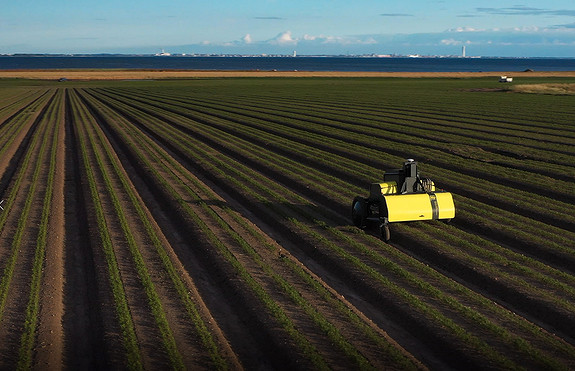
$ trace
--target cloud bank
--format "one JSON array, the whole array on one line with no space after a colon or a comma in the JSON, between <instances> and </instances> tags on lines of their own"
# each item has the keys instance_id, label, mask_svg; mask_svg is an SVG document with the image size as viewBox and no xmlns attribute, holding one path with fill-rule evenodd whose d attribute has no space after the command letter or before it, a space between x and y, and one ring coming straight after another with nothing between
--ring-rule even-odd
<instances>
[{"instance_id":1,"label":"cloud bank","mask_svg":"<svg viewBox=\"0 0 575 371\"><path fill-rule=\"evenodd\" d=\"M296 49L299 55L386 54L460 55L462 46L466 46L467 56L507 56L530 57L534 56L549 57L575 57L575 23L573 24L557 25L544 28L530 27L499 29L480 29L472 27L459 27L436 33L398 34L390 35L380 34L341 36L327 35L296 35L289 30L281 32L269 39L255 40L249 33L235 41L224 43L212 43L201 45L188 45L188 52L205 53L274 54L290 54ZM497 11L512 11L505 8ZM521 8L522 12L528 10Z\"/></svg>"}]
</instances>

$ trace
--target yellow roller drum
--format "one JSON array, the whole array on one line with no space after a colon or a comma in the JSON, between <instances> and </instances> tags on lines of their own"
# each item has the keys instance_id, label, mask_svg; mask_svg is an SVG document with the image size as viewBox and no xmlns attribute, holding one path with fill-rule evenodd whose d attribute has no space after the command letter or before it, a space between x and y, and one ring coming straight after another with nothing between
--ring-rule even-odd
<instances>
[{"instance_id":1,"label":"yellow roller drum","mask_svg":"<svg viewBox=\"0 0 575 371\"><path fill-rule=\"evenodd\" d=\"M384 195L385 204L381 206L387 209L381 211L386 214L389 222L395 222L442 219L452 219L455 215L455 209L451 193L447 192L422 193L397 195Z\"/></svg>"},{"instance_id":2,"label":"yellow roller drum","mask_svg":"<svg viewBox=\"0 0 575 371\"><path fill-rule=\"evenodd\" d=\"M439 215L438 219L451 219L455 217L455 207L452 195L450 192L439 192L435 193L439 207Z\"/></svg>"}]
</instances>

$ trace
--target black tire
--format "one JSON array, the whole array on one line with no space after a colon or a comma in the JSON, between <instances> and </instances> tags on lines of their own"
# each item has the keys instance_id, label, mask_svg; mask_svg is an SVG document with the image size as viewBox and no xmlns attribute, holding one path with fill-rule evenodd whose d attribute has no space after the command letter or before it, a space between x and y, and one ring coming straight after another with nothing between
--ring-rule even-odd
<instances>
[{"instance_id":1,"label":"black tire","mask_svg":"<svg viewBox=\"0 0 575 371\"><path fill-rule=\"evenodd\" d=\"M380 226L380 231L381 239L386 242L388 242L390 239L390 229L388 224L386 224L382 223Z\"/></svg>"},{"instance_id":2,"label":"black tire","mask_svg":"<svg viewBox=\"0 0 575 371\"><path fill-rule=\"evenodd\" d=\"M352 221L355 226L359 228L365 228L366 224L367 212L367 203L365 199L359 196L353 200L351 213L352 215Z\"/></svg>"}]
</instances>

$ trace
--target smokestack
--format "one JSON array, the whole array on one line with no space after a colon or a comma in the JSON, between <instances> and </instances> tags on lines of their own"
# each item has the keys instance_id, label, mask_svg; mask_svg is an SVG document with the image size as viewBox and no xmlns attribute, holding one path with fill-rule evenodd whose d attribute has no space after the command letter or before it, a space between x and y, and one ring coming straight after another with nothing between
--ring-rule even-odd
<instances>
[{"instance_id":1,"label":"smokestack","mask_svg":"<svg viewBox=\"0 0 575 371\"><path fill-rule=\"evenodd\" d=\"M466 46L463 46L462 49L462 57L465 58L466 56Z\"/></svg>"}]
</instances>

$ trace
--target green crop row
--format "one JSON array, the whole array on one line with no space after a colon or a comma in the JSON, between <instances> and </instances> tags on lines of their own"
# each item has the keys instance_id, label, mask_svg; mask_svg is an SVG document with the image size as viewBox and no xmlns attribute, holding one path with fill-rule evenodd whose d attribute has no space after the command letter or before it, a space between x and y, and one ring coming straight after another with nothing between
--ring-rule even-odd
<instances>
[{"instance_id":1,"label":"green crop row","mask_svg":"<svg viewBox=\"0 0 575 371\"><path fill-rule=\"evenodd\" d=\"M293 223L297 222L297 220L293 218L288 219ZM417 307L417 305L414 305L414 302L412 302L408 305L411 307L415 307L413 306ZM297 228L301 231L303 227L301 226L303 225L298 225L299 228ZM353 262L357 264L357 262L355 261ZM309 230L307 231L308 233L309 235ZM230 170L229 168L228 171ZM337 246L336 244L335 246Z\"/></svg>"},{"instance_id":2,"label":"green crop row","mask_svg":"<svg viewBox=\"0 0 575 371\"><path fill-rule=\"evenodd\" d=\"M556 157L564 157L560 152L552 156L547 155L549 151L556 151L561 149L542 145L540 141L567 145L563 150L568 150L573 138L569 137L569 132L565 130L548 129L539 127L528 130L529 126L523 124L507 129L505 124L485 126L485 120L476 120L469 122L455 119L450 116L446 115L433 119L427 116L419 115L413 118L403 112L395 113L386 112L378 114L366 114L365 111L347 110L338 105L338 108L310 103L302 105L277 106L266 101L256 104L252 101L242 102L241 106L234 102L211 101L194 99L194 103L204 106L216 107L220 109L232 109L238 112L242 112L270 114L276 117L296 118L301 120L343 127L347 130L363 132L385 137L390 136L394 139L414 143L424 143L434 146L433 140L438 142L435 146L441 147L441 143L455 143L472 144L497 150L504 143L509 145L505 151L509 151L516 146L518 154L525 154L527 147L540 148L536 153L548 161L556 161L559 165L564 163ZM546 137L545 131L550 131ZM488 143L494 143L490 148Z\"/></svg>"},{"instance_id":3,"label":"green crop row","mask_svg":"<svg viewBox=\"0 0 575 371\"><path fill-rule=\"evenodd\" d=\"M115 255L112 240L102 204L95 173L90 161L90 151L87 141L87 135L84 133L85 127L89 121L89 115L85 108L74 94L70 94L70 103L72 107L73 116L73 120L77 125L78 134L77 139L79 144L80 158L88 184L89 192L94 209L96 219L100 242L102 246L107 266L109 280L114 300L114 305L122 333L123 341L126 353L126 359L127 367L131 369L142 369L143 367L133 321L130 312L118 264Z\"/></svg>"},{"instance_id":4,"label":"green crop row","mask_svg":"<svg viewBox=\"0 0 575 371\"><path fill-rule=\"evenodd\" d=\"M154 246L163 264L163 267L170 277L185 307L187 312L199 333L204 345L209 351L216 369L226 369L225 362L219 353L216 345L204 322L201 317L197 308L189 294L184 282L183 282L167 254L165 249L153 228L149 220L150 216L146 214L135 193L125 176L121 172L118 165L115 161L113 164L115 172L120 178L123 184L125 192L127 193L141 221L144 225L149 238L153 241ZM157 298L150 298L151 304L154 308L156 316L164 316L159 312L161 309L160 304ZM144 264L141 255L137 259L139 264L144 270ZM112 154L110 153L111 149L105 146L109 158L113 158ZM161 332L168 333L167 322L163 324L164 330ZM168 350L172 352L176 352L173 343ZM171 354L178 361L179 355ZM138 141L135 136L130 138L130 140ZM98 107L101 113L105 115L101 107ZM148 286L152 286L152 282L148 282ZM136 250L133 254L140 255ZM165 322L165 318L161 318L163 322ZM103 135L98 131L99 136ZM101 142L104 139L100 138Z\"/></svg>"},{"instance_id":5,"label":"green crop row","mask_svg":"<svg viewBox=\"0 0 575 371\"><path fill-rule=\"evenodd\" d=\"M99 146L103 147L104 153L107 157L106 162L110 163L113 173L109 173L110 166L105 164L104 160L97 150L92 151L94 156L102 177L118 218L126 240L139 277L141 281L148 299L148 302L158 327L162 336L163 347L167 353L173 369L183 369L184 367L181 357L176 348L175 341L170 329L160 300L134 236L131 230L121 203L112 183L111 175L119 179L123 187L123 192L128 195L132 203L130 206L136 210L141 218L143 212L134 192L125 175L120 170L120 166L114 158L109 147L104 144L96 144L94 136L91 129L88 133L88 138L92 144L92 148ZM100 143L105 143L100 131L95 130L97 138ZM146 229L151 232L150 228Z\"/></svg>"},{"instance_id":6,"label":"green crop row","mask_svg":"<svg viewBox=\"0 0 575 371\"><path fill-rule=\"evenodd\" d=\"M0 156L4 156L10 145L13 143L17 136L21 135L24 130L23 129L27 124L31 124L33 116L30 112L41 112L52 95L50 94L44 94L43 96L39 97L27 105L25 110L17 112L15 115L12 115L10 121L6 120L0 124Z\"/></svg>"},{"instance_id":7,"label":"green crop row","mask_svg":"<svg viewBox=\"0 0 575 371\"><path fill-rule=\"evenodd\" d=\"M218 252L224 256L226 260L234 269L246 284L262 302L270 313L303 350L306 355L310 357L315 366L321 368L325 368L325 362L305 337L303 337L281 307L278 305L233 255L225 244L217 236L203 220L194 211L185 199L175 191L172 187L163 177L156 173L155 180L161 183L161 188L170 194L172 199L176 200L179 208L183 209L185 213L202 232L210 243ZM154 167L145 166L147 169L155 173Z\"/></svg>"},{"instance_id":8,"label":"green crop row","mask_svg":"<svg viewBox=\"0 0 575 371\"><path fill-rule=\"evenodd\" d=\"M32 195L36 193L34 188L40 184L39 179L41 171L46 171L42 158L49 151L47 165L47 176L42 207L42 213L36 242L29 299L26 311L24 330L21 339L17 370L29 370L32 366L33 351L35 344L37 327L40 308L40 294L47 243L49 222L52 210L51 206L53 194L56 163L56 154L59 143L58 126L61 122L61 115L63 103L63 92L59 91L56 98L52 103L49 110L43 118L46 128L46 132L39 152L41 157L38 158L31 189L29 191ZM51 144L48 139L52 138Z\"/></svg>"},{"instance_id":9,"label":"green crop row","mask_svg":"<svg viewBox=\"0 0 575 371\"><path fill-rule=\"evenodd\" d=\"M236 243L240 245L245 252L261 266L262 270L272 277L282 289L293 300L321 327L330 336L334 336L333 341L340 346L345 352L350 354L351 358L354 353L354 349L348 345L335 328L332 326L308 304L302 301L298 294L294 290L283 278L277 275L262 261L254 250L243 239L227 226L225 222L215 214L215 213L206 203L201 205L211 217L218 221L222 229L232 236ZM357 354L352 358L356 358L359 363L362 359ZM148 119L145 121L149 126L153 120ZM163 161L167 161L174 162L170 158L164 158ZM193 182L192 178L186 178L187 182ZM192 192L190 196L199 200ZM132 133L131 138L139 134Z\"/></svg>"},{"instance_id":10,"label":"green crop row","mask_svg":"<svg viewBox=\"0 0 575 371\"><path fill-rule=\"evenodd\" d=\"M7 117L28 105L32 102L36 100L41 96L46 94L48 92L45 90L40 90L36 91L30 90L24 90L19 93L21 94L15 94L15 92L10 90L2 90L3 93L8 93L0 98L1 99L0 108L0 121L4 120Z\"/></svg>"},{"instance_id":11,"label":"green crop row","mask_svg":"<svg viewBox=\"0 0 575 371\"><path fill-rule=\"evenodd\" d=\"M518 145L519 133L516 128L506 129L505 136L495 137L497 125L482 128L477 124L457 121L450 117L441 117L434 120L427 119L413 121L403 115L391 116L387 114L375 115L369 115L362 111L358 112L353 111L349 112L339 107L335 114L334 108L308 104L304 106L292 106L286 107L266 104L265 108L253 103L242 104L242 108L257 112L272 113L277 116L279 112L288 117L296 114L304 120L330 119L334 122L341 121L351 124L348 129L357 132L371 133L375 136L389 137L407 143L424 144L430 148L439 149L471 158L476 158L484 161L502 164L511 167L536 172L543 170L547 173L554 174L575 176L572 166L567 166L567 161L574 161L572 157L562 153L552 152L554 148L546 145L539 149L529 145L522 138ZM557 141L566 144L572 143L575 137L569 137L565 130L553 130L549 137L550 142ZM537 135L525 135L524 138L543 140L540 134L545 128L531 128ZM509 153L522 158L521 162L509 157ZM505 154L499 154L503 142L505 146ZM229 107L233 103L222 103ZM520 130L525 130L526 126L522 125ZM540 142L534 142L538 147ZM416 129L411 132L409 128Z\"/></svg>"},{"instance_id":12,"label":"green crop row","mask_svg":"<svg viewBox=\"0 0 575 371\"><path fill-rule=\"evenodd\" d=\"M154 110L154 107L146 107L141 105L136 108L186 127L193 129L201 122L205 123L204 127L220 128L240 137L250 139L252 143L287 154L290 159L296 156L297 160L301 162L307 162L319 165L330 166L330 170L325 172L335 172L336 170L331 164L335 163L341 165L343 163L349 163L347 175L355 175L367 179L369 172L359 168L346 157L334 155L308 145L303 145L273 132L269 132L253 127L243 126L239 132L237 125L226 125L226 120L219 120L213 116L205 114L189 113L173 110L163 105L163 111ZM130 101L113 96L118 100L130 105Z\"/></svg>"},{"instance_id":13,"label":"green crop row","mask_svg":"<svg viewBox=\"0 0 575 371\"><path fill-rule=\"evenodd\" d=\"M475 188L478 195L479 194L486 195L485 189L494 190L494 188L498 191L496 194L499 202L504 197L505 191L507 191L506 187L498 187L492 184L488 186L486 185L482 185L479 180L470 177L465 187L467 192L473 191ZM540 204L545 204L545 207L536 208L536 204L533 203L534 199L533 194L525 194L525 208L532 212L536 211L543 214L548 213L554 209L550 206L554 203L551 199L546 199ZM521 194L514 190L510 190L508 198L508 203L512 203L518 206ZM570 206L563 204L557 204L558 208L556 214L558 218L564 215L566 211L571 210ZM460 182L466 178L459 174L451 176L454 180L453 182L461 188L463 183ZM558 240L562 243L570 244L569 236L562 237L560 233L555 236L562 239ZM449 177L445 175L445 171L443 171L441 178L449 185ZM531 226L531 228L545 229L544 224L540 223L540 227ZM515 238L517 234L514 229L509 231ZM555 245L555 248L561 249L561 245ZM210 122L217 126L215 119ZM345 189L346 185L342 185L340 189ZM256 133L254 136L258 134L262 137L262 133ZM543 241L544 245L548 241ZM342 195L346 195L345 191ZM196 123L194 127L198 126ZM473 217L475 215L469 214ZM297 147L295 144L293 147ZM513 226L508 227L513 228Z\"/></svg>"},{"instance_id":14,"label":"green crop row","mask_svg":"<svg viewBox=\"0 0 575 371\"><path fill-rule=\"evenodd\" d=\"M222 116L219 112L218 114L218 118L222 118ZM186 117L190 118L189 117L190 113L186 113ZM160 111L160 107L155 107L158 109L158 113ZM204 114L209 116L209 113L203 112ZM271 158L273 162L274 157L270 157ZM484 188L488 189L491 187L486 187ZM266 197L262 198L265 199L265 198ZM211 121L214 122L216 121ZM235 122L237 122L236 120ZM269 154L268 156L270 156ZM504 188L503 186L502 188ZM243 187L242 189L244 189ZM137 104L136 105L137 107ZM470 178L471 180L471 177Z\"/></svg>"},{"instance_id":15,"label":"green crop row","mask_svg":"<svg viewBox=\"0 0 575 371\"><path fill-rule=\"evenodd\" d=\"M567 357L573 357L575 351L567 344L555 337L544 332L538 327L518 316L514 313L499 306L494 306L491 300L481 295L447 277L428 265L414 260L409 256L390 245L376 240L367 234L359 234L362 238L354 246L365 254L372 255L382 266L381 272L390 272L410 282L417 282L412 278L413 272L417 272L422 283L417 284L430 296L446 302L450 306L458 308L468 319L472 323L478 322L494 335L489 340L496 341L501 336L511 343L521 347L528 355L541 354L538 350L532 348L533 344L541 342L550 343ZM408 234L413 232L418 233L418 238L423 242L428 238L425 234L410 226L405 226ZM334 234L340 235L343 233L336 229L329 229ZM469 236L481 244L481 238L477 236ZM530 341L523 340L527 337ZM433 228L427 227L427 231ZM469 311L470 307L475 310ZM496 248L503 250L500 246ZM455 297L460 298L458 302ZM530 259L522 257L526 260Z\"/></svg>"},{"instance_id":16,"label":"green crop row","mask_svg":"<svg viewBox=\"0 0 575 371\"><path fill-rule=\"evenodd\" d=\"M556 123L551 127L532 120L523 120L515 122L499 119L490 115L472 114L472 105L466 114L443 110L425 110L420 107L410 109L403 106L397 107L389 104L372 106L358 102L342 102L332 103L323 101L321 105L308 101L279 100L279 104L270 104L270 97L266 97L254 107L258 109L272 106L282 111L288 112L313 113L320 112L322 118L333 118L337 119L338 115L346 118L358 118L376 127L381 126L379 122L387 123L404 122L418 127L429 128L425 123L432 124L434 129L438 126L447 132L458 133L457 128L488 133L518 134L527 138L537 137L543 134L548 135L555 140L561 140L560 136L566 131L567 136L573 136L571 129L568 125L561 126ZM335 108L338 114L334 114Z\"/></svg>"},{"instance_id":17,"label":"green crop row","mask_svg":"<svg viewBox=\"0 0 575 371\"><path fill-rule=\"evenodd\" d=\"M385 130L382 136L375 136L366 130L357 131L354 124L337 123L331 122L327 123L326 120L301 120L296 117L281 117L281 122L273 114L255 114L250 111L244 110L243 117L254 118L261 118L320 134L329 138L352 141L363 146L378 150L396 150L397 152L409 150L424 158L433 158L434 162L439 166L458 169L462 172L469 173L476 173L478 177L498 179L502 182L512 182L519 183L515 180L520 179L521 183L540 189L542 193L551 190L561 192L570 197L575 196L575 188L568 182L564 182L534 173L530 173L516 169L507 168L499 165L482 162L479 166L470 161L448 153L452 145L446 143L441 150L433 149L439 145L436 141L428 143L420 138L414 141L412 137L419 135L419 131L408 131L404 134L395 133L392 137L385 137ZM221 117L229 117L234 114L222 108L195 108L196 110ZM571 150L572 146L567 147Z\"/></svg>"},{"instance_id":18,"label":"green crop row","mask_svg":"<svg viewBox=\"0 0 575 371\"><path fill-rule=\"evenodd\" d=\"M386 135L390 131L396 135L408 132L412 136L425 134L425 138L430 138L445 142L452 136L458 141L469 143L472 136L477 139L471 140L471 144L481 144L481 148L491 142L502 142L509 144L511 148L520 140L517 153L525 154L526 140L537 140L530 143L536 147L541 147L539 141L546 139L543 134L548 132L550 141L569 145L573 139L569 137L569 132L566 128L556 129L550 129L546 127L531 127L525 123L515 124L509 128L504 123L498 122L488 126L484 125L487 120L473 119L464 121L457 117L453 118L451 114L444 114L434 119L420 113L411 115L399 110L386 110L377 114L367 114L365 108L361 110L344 108L345 103L339 103L333 106L327 105L323 101L321 105L307 101L303 104L294 104L291 99L288 105L281 105L270 103L268 97L258 104L252 100L244 101L239 105L237 101L226 102L218 98L210 101L203 97L194 99L195 104L214 106L220 109L232 109L252 113L269 113L276 117L298 118L304 121L324 122L333 125L338 123L351 124L346 128L367 131L371 129L380 135ZM543 156L549 151L555 151L555 147L544 146L538 153ZM558 161L558 159L546 155L545 160ZM174 103L175 98L167 96L165 100ZM178 98L177 102L185 103L185 98ZM496 133L505 134L497 137ZM412 132L410 128L417 129ZM377 110L373 108L369 112ZM497 149L497 145L491 148Z\"/></svg>"},{"instance_id":19,"label":"green crop row","mask_svg":"<svg viewBox=\"0 0 575 371\"><path fill-rule=\"evenodd\" d=\"M270 169L274 167L283 169L277 176L286 176L305 187L311 188L316 184L328 181L333 186L328 189L323 189L325 195L335 197L342 194L351 197L355 192L349 189L349 184L340 182L337 178L325 174L325 173L304 165L285 156L281 156L277 155L270 159L266 159L269 153L268 149L252 145L254 144L218 129L227 124L216 118L204 117L204 120L208 120L210 124L204 124L187 120L179 122L183 127L193 131L199 135L209 139L216 145L227 150L232 150L245 156L245 160L250 160L265 168Z\"/></svg>"},{"instance_id":20,"label":"green crop row","mask_svg":"<svg viewBox=\"0 0 575 371\"><path fill-rule=\"evenodd\" d=\"M150 343L138 338L141 324L127 301L148 304L141 308L148 316L149 331L156 333L159 355L173 368L184 367L172 330L182 336L183 327L172 328L162 304L169 301L170 318L181 318L196 329L185 329L202 352L200 363L224 370L234 361L215 339L203 302L192 281L191 259L182 248L168 245L181 237L164 234L157 228L179 226L193 252L210 264L210 277L234 276L226 290L234 291L247 315L273 327L261 329L264 336L282 336L282 351L304 356L300 361L315 368L348 365L366 370L383 361L401 369L415 367L378 329L396 320L395 330L407 332L437 359L454 368L471 367L565 369L574 365L575 349L569 341L575 330L574 254L575 200L572 116L575 112L572 98L485 92L502 85L484 79L265 79L208 80L85 84L90 88L0 90L0 157L13 156L1 179L7 183L1 195L11 207L0 213L0 231L13 239L0 254L0 321L22 257L30 266L30 288L18 359L20 368L32 367L38 320L53 179L55 147L63 139L51 135L56 126L64 124L63 107L68 104L69 123L78 144L78 158L83 182L96 260L104 262L97 272L110 284L111 310L117 316L118 338L126 348L113 352L127 355L126 367L143 368L146 357L141 350ZM355 195L366 195L368 183L380 181L383 168L398 168L406 157L419 159L421 174L432 178L438 187L453 191L457 210L454 224L429 222L392 224L392 243L384 243L371 231L350 226L349 205ZM127 278L142 286L136 299L125 285ZM270 237L252 225L262 220L275 231ZM146 207L163 209L165 219L156 221ZM150 195L144 200L137 193L149 187ZM24 256L19 246L30 243L30 249ZM232 199L244 216L226 203ZM371 310L357 315L357 306ZM233 352L237 333L230 344Z\"/></svg>"},{"instance_id":21,"label":"green crop row","mask_svg":"<svg viewBox=\"0 0 575 371\"><path fill-rule=\"evenodd\" d=\"M477 177L496 180L502 184L509 181L519 184L518 179L524 180L524 183L540 189L540 193L548 193L550 189L554 191L564 192L572 198L575 188L569 183L536 174L485 163L475 163L466 159L462 159L458 156L446 155L439 151L416 145L411 152L420 153L422 158L433 158L435 165L455 169L462 173L475 173ZM347 130L340 129L339 135L334 134L336 128L319 125L310 125L310 121L300 122L285 117L282 122L272 115L268 114L261 116L252 113L248 114L250 121L231 115L227 111L223 114L218 110L207 111L203 108L202 112L222 118L226 118L240 123L244 126L254 125L254 120L265 119L264 125L268 127L271 122L276 122L280 127L280 131L286 132L286 126L298 128L309 136L309 132L316 133L325 141L325 137L335 140L348 141L352 138L360 137L354 141L355 147L354 153L362 153L370 149L377 152L384 152L395 148L397 153L410 149L404 144L396 143L392 141L381 142L378 138L377 142L367 135L349 135ZM163 102L165 107L172 105L168 102ZM312 126L318 129L311 130ZM340 143L336 144L341 148Z\"/></svg>"},{"instance_id":22,"label":"green crop row","mask_svg":"<svg viewBox=\"0 0 575 371\"><path fill-rule=\"evenodd\" d=\"M21 242L27 225L27 217L30 211L33 199L36 196L34 191L38 181L34 181L30 185L23 204L19 211L20 215L16 229L14 233L9 254L4 263L4 267L0 279L0 320L3 315L9 288L13 276L21 246ZM8 195L4 195L7 205L12 205L16 199L19 192L22 192L22 185L25 180L26 174L30 167L34 165L33 157L38 153L35 149L41 135L38 130L33 133L27 149L24 154L20 165L17 172L14 177ZM3 230L8 218L11 207L0 213L0 230ZM40 162L37 162L34 174L35 180L39 177ZM44 155L41 151L40 155Z\"/></svg>"},{"instance_id":23,"label":"green crop row","mask_svg":"<svg viewBox=\"0 0 575 371\"><path fill-rule=\"evenodd\" d=\"M231 171L231 170L229 167L226 172L225 170L225 175L226 173L229 178L229 175ZM162 135L165 135L165 128L162 128ZM189 142L191 139L190 137L187 142L188 147L190 145ZM249 189L252 187L246 187ZM213 157L211 160L213 161Z\"/></svg>"},{"instance_id":24,"label":"green crop row","mask_svg":"<svg viewBox=\"0 0 575 371\"><path fill-rule=\"evenodd\" d=\"M435 166L430 170L441 180L445 187L463 188L464 183L466 193L473 192L483 198L488 197L494 198L494 204L504 202L520 207L528 214L535 212L541 215L548 215L561 220L565 214L573 214L574 210L568 205L552 199L513 189L474 177L464 175L465 172L446 171ZM279 124L274 125L268 120L258 125L262 130L249 134L254 141L265 136L264 128L270 131L273 126L275 137L269 138L269 143L276 143L282 132L293 136L294 131ZM350 147L349 153L363 153L366 159L377 157L381 158L386 155L380 151L362 148L358 145L350 146L342 141L332 141L330 147L341 151L345 146ZM249 124L234 118L232 123L238 122L243 124L240 128L233 124L229 125L234 132L251 130L251 126L257 124L257 120L251 120ZM337 158L331 161L325 161L325 166L334 167L342 167ZM314 142L319 146L324 146L327 140L319 134ZM314 137L304 132L298 138L309 143ZM357 164L346 167L344 172L351 173L358 168ZM297 143L287 141L286 146L298 148ZM209 123L217 124L213 118ZM306 147L302 147L303 153ZM431 168L426 165L426 169Z\"/></svg>"}]
</instances>

